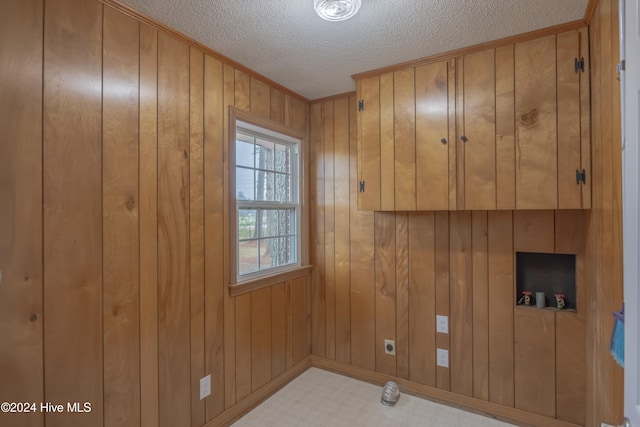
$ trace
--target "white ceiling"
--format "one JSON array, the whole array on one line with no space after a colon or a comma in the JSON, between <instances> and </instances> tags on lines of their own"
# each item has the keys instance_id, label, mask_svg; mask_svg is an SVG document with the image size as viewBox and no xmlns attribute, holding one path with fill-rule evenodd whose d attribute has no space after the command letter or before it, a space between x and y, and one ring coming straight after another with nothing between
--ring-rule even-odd
<instances>
[{"instance_id":1,"label":"white ceiling","mask_svg":"<svg viewBox=\"0 0 640 427\"><path fill-rule=\"evenodd\" d=\"M312 0L120 0L134 9L194 39L218 52L311 100L351 91L356 87L351 75L505 37L576 20L583 19L588 0L362 0L362 8L354 18L343 22L326 22L315 14Z\"/></svg>"}]
</instances>

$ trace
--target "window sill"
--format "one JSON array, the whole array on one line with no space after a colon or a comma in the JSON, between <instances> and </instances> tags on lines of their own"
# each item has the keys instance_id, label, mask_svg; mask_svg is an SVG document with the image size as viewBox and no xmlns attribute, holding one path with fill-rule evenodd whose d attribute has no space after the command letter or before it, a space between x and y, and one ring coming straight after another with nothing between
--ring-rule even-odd
<instances>
[{"instance_id":1,"label":"window sill","mask_svg":"<svg viewBox=\"0 0 640 427\"><path fill-rule=\"evenodd\" d=\"M313 266L311 265L307 265L283 272L251 280L237 284L229 284L228 287L230 296L236 296L259 289L275 285L291 280L309 275Z\"/></svg>"}]
</instances>

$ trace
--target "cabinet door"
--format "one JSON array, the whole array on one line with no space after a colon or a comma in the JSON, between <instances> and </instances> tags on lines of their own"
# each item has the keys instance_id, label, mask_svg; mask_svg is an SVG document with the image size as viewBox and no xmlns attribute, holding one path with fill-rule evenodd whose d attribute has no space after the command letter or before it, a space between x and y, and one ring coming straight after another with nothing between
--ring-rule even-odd
<instances>
[{"instance_id":1,"label":"cabinet door","mask_svg":"<svg viewBox=\"0 0 640 427\"><path fill-rule=\"evenodd\" d=\"M358 81L357 85L359 105L357 118L358 122L358 172L359 178L358 209L365 210L380 210L380 115L379 94L380 90L379 77L377 76Z\"/></svg>"},{"instance_id":2,"label":"cabinet door","mask_svg":"<svg viewBox=\"0 0 640 427\"><path fill-rule=\"evenodd\" d=\"M515 98L516 120L516 209L556 209L558 197L557 164L557 121L556 88L556 36L551 36L516 44L515 49Z\"/></svg>"},{"instance_id":3,"label":"cabinet door","mask_svg":"<svg viewBox=\"0 0 640 427\"><path fill-rule=\"evenodd\" d=\"M395 163L395 210L408 211L416 209L416 162L415 139L415 74L414 67L394 72L394 129Z\"/></svg>"},{"instance_id":4,"label":"cabinet door","mask_svg":"<svg viewBox=\"0 0 640 427\"><path fill-rule=\"evenodd\" d=\"M456 142L450 140L449 132L448 69L448 61L443 61L417 67L415 71L416 117L416 200L418 210L447 210L449 206L449 144Z\"/></svg>"},{"instance_id":5,"label":"cabinet door","mask_svg":"<svg viewBox=\"0 0 640 427\"><path fill-rule=\"evenodd\" d=\"M463 98L463 133L460 137L459 145L464 152L464 209L469 210L496 210L496 116L495 55L493 49L469 55L464 57L464 71L462 76Z\"/></svg>"}]
</instances>

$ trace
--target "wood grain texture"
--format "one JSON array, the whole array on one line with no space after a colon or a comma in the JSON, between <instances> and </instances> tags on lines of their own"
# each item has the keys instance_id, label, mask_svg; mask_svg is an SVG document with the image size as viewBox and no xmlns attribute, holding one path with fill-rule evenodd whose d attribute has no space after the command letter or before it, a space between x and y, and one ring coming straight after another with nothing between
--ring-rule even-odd
<instances>
[{"instance_id":1,"label":"wood grain texture","mask_svg":"<svg viewBox=\"0 0 640 427\"><path fill-rule=\"evenodd\" d=\"M379 83L379 109L380 115L379 119L380 135L380 210L387 211L391 211L395 210L395 146L394 123L394 73L389 73L380 76Z\"/></svg>"},{"instance_id":2,"label":"wood grain texture","mask_svg":"<svg viewBox=\"0 0 640 427\"><path fill-rule=\"evenodd\" d=\"M250 353L251 361L251 392L255 391L271 380L272 358L272 344L271 327L272 311L271 288L265 288L251 292L251 335Z\"/></svg>"},{"instance_id":3,"label":"wood grain texture","mask_svg":"<svg viewBox=\"0 0 640 427\"><path fill-rule=\"evenodd\" d=\"M474 290L473 285L472 242L472 217L470 211L464 212L451 212L449 216L450 224L450 302L449 325L450 339L449 358L451 381L451 391L462 395L473 396L473 338L474 334L473 311Z\"/></svg>"},{"instance_id":4,"label":"wood grain texture","mask_svg":"<svg viewBox=\"0 0 640 427\"><path fill-rule=\"evenodd\" d=\"M435 213L409 213L408 234L409 247L408 251L409 265L409 352L410 380L419 383L434 387L436 386L436 322L435 253Z\"/></svg>"},{"instance_id":5,"label":"wood grain texture","mask_svg":"<svg viewBox=\"0 0 640 427\"><path fill-rule=\"evenodd\" d=\"M514 280L513 217L512 212L504 211L488 212L488 259L489 293L488 311L489 317L489 401L509 407L514 407L514 341L513 310L515 299Z\"/></svg>"},{"instance_id":6,"label":"wood grain texture","mask_svg":"<svg viewBox=\"0 0 640 427\"><path fill-rule=\"evenodd\" d=\"M251 112L261 117L270 118L271 116L271 98L270 100L271 92L270 87L265 83L255 78L251 77L250 82Z\"/></svg>"},{"instance_id":7,"label":"wood grain texture","mask_svg":"<svg viewBox=\"0 0 640 427\"><path fill-rule=\"evenodd\" d=\"M449 213L445 212L435 212L435 281L436 303L436 315L450 316L450 272L449 253L450 249L449 236ZM445 390L450 390L451 385L450 370L447 368L437 366L436 369L436 384L437 388ZM437 348L450 350L450 334L436 334L436 344ZM451 332L451 321L449 323Z\"/></svg>"},{"instance_id":8,"label":"wood grain texture","mask_svg":"<svg viewBox=\"0 0 640 427\"><path fill-rule=\"evenodd\" d=\"M307 330L306 324L307 318L306 294L308 287L306 282L308 278L298 278L291 281L291 297L292 325L292 354L294 366L303 361L310 353L306 338Z\"/></svg>"},{"instance_id":9,"label":"wood grain texture","mask_svg":"<svg viewBox=\"0 0 640 427\"><path fill-rule=\"evenodd\" d=\"M224 182L223 149L224 145L223 128L224 109L223 104L223 64L206 55L204 61L204 224L204 277L205 331L205 363L206 373L212 375L212 395L206 399L206 419L210 420L224 411L225 405L225 332L230 326L225 321L225 306L226 282L219 279L224 277L224 257L225 249L223 240L224 220Z\"/></svg>"},{"instance_id":10,"label":"wood grain texture","mask_svg":"<svg viewBox=\"0 0 640 427\"><path fill-rule=\"evenodd\" d=\"M189 47L163 34L158 34L158 254L159 258L158 271L159 337L159 426L190 425L191 388L190 383L190 314L189 208Z\"/></svg>"},{"instance_id":11,"label":"wood grain texture","mask_svg":"<svg viewBox=\"0 0 640 427\"><path fill-rule=\"evenodd\" d=\"M334 148L335 144L334 137L334 102L324 102L323 109L324 115L323 119L324 133L324 192L324 251L326 255L324 261L325 314L325 349L326 358L335 359L336 310L335 289L335 237L335 185Z\"/></svg>"},{"instance_id":12,"label":"wood grain texture","mask_svg":"<svg viewBox=\"0 0 640 427\"><path fill-rule=\"evenodd\" d=\"M555 36L549 36L544 38L517 44L515 48L515 100L516 122L516 209L554 209L558 207L557 192L557 148L556 73Z\"/></svg>"},{"instance_id":13,"label":"wood grain texture","mask_svg":"<svg viewBox=\"0 0 640 427\"><path fill-rule=\"evenodd\" d=\"M335 359L341 362L349 363L351 348L350 337L351 333L350 326L350 244L349 240L350 234L350 218L349 214L350 204L349 190L350 186L344 184L349 183L350 174L349 165L349 149L350 129L349 98L345 98L334 101L334 176L336 185L334 187L335 237L334 241L335 261L334 267L335 271L335 285L334 289L335 301Z\"/></svg>"},{"instance_id":14,"label":"wood grain texture","mask_svg":"<svg viewBox=\"0 0 640 427\"><path fill-rule=\"evenodd\" d=\"M0 268L2 272L2 285L0 289L0 311L2 318L0 325L0 376L8 387L0 387L0 401L44 401L43 306L43 269L42 166L43 154L42 139L43 119L42 115L43 61L43 1L15 1L6 2L0 17L0 51L3 59L0 63L0 75L12 77L0 79L0 126L3 130L3 141L0 145L0 236ZM21 427L44 425L44 413L0 413L0 424Z\"/></svg>"},{"instance_id":15,"label":"wood grain texture","mask_svg":"<svg viewBox=\"0 0 640 427\"><path fill-rule=\"evenodd\" d=\"M396 288L396 358L396 376L405 379L409 379L410 362L409 345L409 249L408 218L407 213L398 213L396 216L396 228L395 232L396 250L395 264Z\"/></svg>"},{"instance_id":16,"label":"wood grain texture","mask_svg":"<svg viewBox=\"0 0 640 427\"><path fill-rule=\"evenodd\" d=\"M394 126L395 168L394 172L395 178L395 210L416 210L416 160L415 137L415 82L414 69L408 69L394 72Z\"/></svg>"},{"instance_id":17,"label":"wood grain texture","mask_svg":"<svg viewBox=\"0 0 640 427\"><path fill-rule=\"evenodd\" d=\"M381 136L379 124L380 116L380 84L378 76L358 81L358 94L359 100L363 101L365 106L364 110L358 112L358 144L359 148L358 153L359 159L358 168L359 182L365 181L365 192L358 192L358 208L362 210L379 210L381 206Z\"/></svg>"},{"instance_id":18,"label":"wood grain texture","mask_svg":"<svg viewBox=\"0 0 640 427\"><path fill-rule=\"evenodd\" d=\"M271 287L271 341L272 357L271 374L273 378L277 377L287 369L287 360L288 318L289 314L287 298L288 281Z\"/></svg>"},{"instance_id":19,"label":"wood grain texture","mask_svg":"<svg viewBox=\"0 0 640 427\"><path fill-rule=\"evenodd\" d=\"M496 209L504 209L511 210L515 209L515 109L515 105L514 45L496 48L495 57L496 118L495 128L496 134Z\"/></svg>"},{"instance_id":20,"label":"wood grain texture","mask_svg":"<svg viewBox=\"0 0 640 427\"><path fill-rule=\"evenodd\" d=\"M585 71L580 74L580 114L581 128L580 132L581 138L581 162L582 168L587 172L587 180L582 186L582 208L588 209L592 207L592 168L591 124L592 120L590 103L591 99L591 68L589 42L590 43L588 28L579 29L580 39L580 54L585 62ZM614 109L613 113L616 118L621 114ZM611 89L616 93L615 87ZM619 39L614 37L614 41ZM614 51L619 53L619 49ZM614 8L618 5L612 5Z\"/></svg>"},{"instance_id":21,"label":"wood grain texture","mask_svg":"<svg viewBox=\"0 0 640 427\"><path fill-rule=\"evenodd\" d=\"M543 310L527 307L516 307L514 315L514 333L515 371L514 375L515 383L515 408L552 418L556 417L556 382L555 345L556 341L555 326L555 313L551 310Z\"/></svg>"},{"instance_id":22,"label":"wood grain texture","mask_svg":"<svg viewBox=\"0 0 640 427\"><path fill-rule=\"evenodd\" d=\"M104 10L103 33L102 177L103 263L103 290L104 422L104 426L135 426L140 424L140 331L139 312L140 306L139 261L139 216L138 171L139 133L138 127L139 107L138 98L139 84L139 24L134 20L106 6Z\"/></svg>"},{"instance_id":23,"label":"wood grain texture","mask_svg":"<svg viewBox=\"0 0 640 427\"><path fill-rule=\"evenodd\" d=\"M140 358L146 362L140 365L141 425L158 425L159 405L158 397L159 389L158 366L158 291L157 285L158 273L158 236L157 203L158 187L157 174L158 144L158 129L157 125L158 115L157 31L145 25L140 25L140 66L139 141L139 187L140 281Z\"/></svg>"},{"instance_id":24,"label":"wood grain texture","mask_svg":"<svg viewBox=\"0 0 640 427\"><path fill-rule=\"evenodd\" d=\"M527 252L532 252L553 253L555 240L554 233L554 211L514 211L513 215L514 227L514 251Z\"/></svg>"},{"instance_id":25,"label":"wood grain texture","mask_svg":"<svg viewBox=\"0 0 640 427\"><path fill-rule=\"evenodd\" d=\"M456 62L455 58L448 61L448 131L449 143L448 142L449 151L449 210L463 209L463 205L458 206L458 177L457 128L457 100L456 93L457 87Z\"/></svg>"},{"instance_id":26,"label":"wood grain texture","mask_svg":"<svg viewBox=\"0 0 640 427\"><path fill-rule=\"evenodd\" d=\"M235 367L236 403L250 395L252 390L252 354L251 350L252 338L251 324L252 314L252 292L235 297L235 331L236 335L235 342L235 349L236 356Z\"/></svg>"},{"instance_id":27,"label":"wood grain texture","mask_svg":"<svg viewBox=\"0 0 640 427\"><path fill-rule=\"evenodd\" d=\"M45 3L44 28L43 150L44 280L44 347L46 351L44 366L45 401L60 402L82 400L92 402L92 412L82 417L67 413L45 415L45 424L52 426L73 426L99 425L103 423L103 344L102 323L103 319L102 276L102 143L101 139L102 95L102 5L96 2L80 2L69 0L54 0ZM63 306L64 310L48 309Z\"/></svg>"},{"instance_id":28,"label":"wood grain texture","mask_svg":"<svg viewBox=\"0 0 640 427\"><path fill-rule=\"evenodd\" d=\"M495 69L495 55L494 50L488 50L480 53L464 56L464 135L468 140L464 143L465 157L464 155L465 182L464 189L465 209L496 209L496 92Z\"/></svg>"},{"instance_id":29,"label":"wood grain texture","mask_svg":"<svg viewBox=\"0 0 640 427\"><path fill-rule=\"evenodd\" d=\"M455 85L453 89L450 88L450 95L453 94L455 108L452 115L450 114L451 125L453 128L449 135L456 135L456 157L455 161L456 171L456 210L465 210L465 169L462 165L465 165L465 151L466 145L462 138L465 134L464 97L464 57L456 57L454 63L452 72L455 77Z\"/></svg>"},{"instance_id":30,"label":"wood grain texture","mask_svg":"<svg viewBox=\"0 0 640 427\"><path fill-rule=\"evenodd\" d=\"M556 35L557 74L557 119L559 124L557 141L558 163L558 209L574 209L582 207L581 198L582 186L576 182L575 175L576 170L581 170L581 159L580 74L575 72L574 60L580 57L580 45L579 34L576 30Z\"/></svg>"},{"instance_id":31,"label":"wood grain texture","mask_svg":"<svg viewBox=\"0 0 640 427\"><path fill-rule=\"evenodd\" d=\"M577 350L585 348L585 332L584 317L575 313L556 312L556 387L557 398L556 411L556 417L561 420L574 423L578 425L585 425L585 396L586 365L584 352Z\"/></svg>"},{"instance_id":32,"label":"wood grain texture","mask_svg":"<svg viewBox=\"0 0 640 427\"><path fill-rule=\"evenodd\" d=\"M200 379L206 376L205 303L205 266L204 243L204 90L204 55L191 47L190 52L190 102L189 123L190 127L189 148L189 191L190 195L189 210L190 275L191 347L191 426L196 427L202 425L206 420L206 402L200 399Z\"/></svg>"},{"instance_id":33,"label":"wood grain texture","mask_svg":"<svg viewBox=\"0 0 640 427\"><path fill-rule=\"evenodd\" d=\"M489 297L488 254L488 215L486 211L473 211L472 216L472 244L473 300L472 304L473 308L473 396L482 400L489 400Z\"/></svg>"},{"instance_id":34,"label":"wood grain texture","mask_svg":"<svg viewBox=\"0 0 640 427\"><path fill-rule=\"evenodd\" d=\"M396 376L396 356L385 354L384 339L396 340L396 270L395 266L396 256L395 238L396 220L394 213L385 213L378 212L374 214L375 219L374 256L375 264L375 370L392 376Z\"/></svg>"},{"instance_id":35,"label":"wood grain texture","mask_svg":"<svg viewBox=\"0 0 640 427\"><path fill-rule=\"evenodd\" d=\"M416 114L416 205L418 210L447 210L449 206L449 146L456 143L450 140L448 122L449 110L448 87L448 63L444 61L415 68Z\"/></svg>"}]
</instances>

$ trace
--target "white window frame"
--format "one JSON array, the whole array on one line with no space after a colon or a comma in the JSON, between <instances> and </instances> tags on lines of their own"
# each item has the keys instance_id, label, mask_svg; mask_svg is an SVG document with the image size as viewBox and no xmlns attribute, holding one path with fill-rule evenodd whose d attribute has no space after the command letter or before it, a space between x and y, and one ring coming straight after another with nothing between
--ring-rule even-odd
<instances>
[{"instance_id":1,"label":"white window frame","mask_svg":"<svg viewBox=\"0 0 640 427\"><path fill-rule=\"evenodd\" d=\"M305 231L308 227L306 218L305 207L306 203L304 150L306 134L288 127L276 122L256 116L230 106L229 111L229 167L228 171L229 181L229 259L229 285L231 294L235 295L279 283L307 274L310 269L307 259L307 252L308 240ZM292 191L297 196L297 201L287 202L257 201L236 201L236 157L235 152L237 133L247 134L291 146L296 148L297 161L292 161ZM238 259L239 243L239 209L261 209L269 209L274 208L285 209L294 208L296 215L296 246L295 263L292 263L240 275Z\"/></svg>"}]
</instances>

